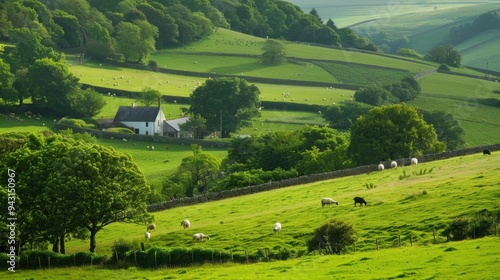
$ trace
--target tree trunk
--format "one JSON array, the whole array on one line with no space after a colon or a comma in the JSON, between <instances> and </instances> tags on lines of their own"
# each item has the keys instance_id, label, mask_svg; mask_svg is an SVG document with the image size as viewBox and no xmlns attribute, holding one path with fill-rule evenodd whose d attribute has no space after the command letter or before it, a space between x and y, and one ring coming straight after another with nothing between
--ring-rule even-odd
<instances>
[{"instance_id":1,"label":"tree trunk","mask_svg":"<svg viewBox=\"0 0 500 280\"><path fill-rule=\"evenodd\" d=\"M96 236L97 230L94 228L90 230L90 247L89 251L93 253L95 253L96 245Z\"/></svg>"},{"instance_id":2,"label":"tree trunk","mask_svg":"<svg viewBox=\"0 0 500 280\"><path fill-rule=\"evenodd\" d=\"M60 252L61 254L65 254L65 234L62 234L59 241L60 241Z\"/></svg>"},{"instance_id":3,"label":"tree trunk","mask_svg":"<svg viewBox=\"0 0 500 280\"><path fill-rule=\"evenodd\" d=\"M56 237L53 242L52 245L53 243L52 251L56 253L59 253L59 241L57 237Z\"/></svg>"}]
</instances>

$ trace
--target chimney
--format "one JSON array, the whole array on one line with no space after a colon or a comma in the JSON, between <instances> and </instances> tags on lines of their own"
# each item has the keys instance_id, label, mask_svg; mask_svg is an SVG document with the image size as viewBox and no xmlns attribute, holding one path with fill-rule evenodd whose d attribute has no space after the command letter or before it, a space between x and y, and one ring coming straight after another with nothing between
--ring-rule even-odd
<instances>
[{"instance_id":1,"label":"chimney","mask_svg":"<svg viewBox=\"0 0 500 280\"><path fill-rule=\"evenodd\" d=\"M131 103L131 107L135 107L135 103Z\"/></svg>"}]
</instances>

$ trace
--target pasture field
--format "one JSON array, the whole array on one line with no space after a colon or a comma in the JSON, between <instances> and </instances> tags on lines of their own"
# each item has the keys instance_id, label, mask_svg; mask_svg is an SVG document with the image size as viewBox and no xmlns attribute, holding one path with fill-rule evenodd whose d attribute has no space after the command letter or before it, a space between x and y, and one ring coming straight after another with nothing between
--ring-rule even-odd
<instances>
[{"instance_id":1,"label":"pasture field","mask_svg":"<svg viewBox=\"0 0 500 280\"><path fill-rule=\"evenodd\" d=\"M494 99L498 100L500 96L492 91L495 90L500 90L500 84L495 82L462 77L458 78L455 76L437 73L423 77L420 81L422 92L415 100L408 102L408 104L431 111L437 110L451 113L458 121L465 133L464 138L468 147L482 145L490 143L496 139L500 139L500 124L496 116L500 108L494 105Z\"/></svg>"},{"instance_id":2,"label":"pasture field","mask_svg":"<svg viewBox=\"0 0 500 280\"><path fill-rule=\"evenodd\" d=\"M500 35L499 30L492 30L480 34L455 47L461 52L464 65L500 72L500 58L498 55L498 47L500 44Z\"/></svg>"},{"instance_id":3,"label":"pasture field","mask_svg":"<svg viewBox=\"0 0 500 280\"><path fill-rule=\"evenodd\" d=\"M110 270L88 267L81 268L22 271L18 274L23 277L50 275L55 278L85 274L131 279L139 274L150 279L159 279L168 275L173 278L193 279L202 275L204 279L227 278L250 279L262 276L290 277L300 275L308 275L307 279L320 279L328 276L349 279L373 278L380 279L406 277L421 279L450 279L450 275L467 279L485 279L494 274L500 252L500 244L497 237L446 243L444 237L439 234L455 217L474 213L484 209L495 212L500 211L497 174L500 169L500 154L494 151L491 156L476 154L393 169L296 186L223 200L176 208L154 213L157 226L146 246L195 247L254 252L258 249L267 248L273 252L286 247L297 252L306 250L305 242L316 227L331 219L338 219L350 222L358 233L357 251L340 256L319 256L311 255L291 260L245 265L228 264L154 270L144 270L132 268L128 270ZM111 255L110 247L114 241L123 238L134 243L138 247L143 240L145 225L111 224L97 234L97 250L99 254ZM66 244L68 253L88 250L88 242L73 240ZM321 208L320 199L325 196L332 197L340 202L339 206ZM191 237L196 231L210 235L211 239L203 243L193 243ZM362 196L369 202L367 207L354 207L351 199L355 196ZM284 225L280 235L272 233L272 225L278 220ZM191 219L192 227L185 230L178 224L185 218ZM433 230L437 232L437 244L433 244ZM375 241L378 237L381 251L376 251ZM398 248L397 237L401 236L403 247ZM366 183L373 183L376 187L369 189L365 188ZM409 234L413 237L413 246L410 245Z\"/></svg>"},{"instance_id":4,"label":"pasture field","mask_svg":"<svg viewBox=\"0 0 500 280\"><path fill-rule=\"evenodd\" d=\"M99 139L99 144L106 146L110 146L121 152L130 154L135 162L144 174L149 184L158 191L161 191L161 183L165 176L174 171L181 163L182 159L193 155L190 145L180 145L143 141L130 141L124 142L120 139ZM205 147L203 151L214 155L222 159L227 156L227 149ZM154 150L147 149L147 146L155 146Z\"/></svg>"},{"instance_id":5,"label":"pasture field","mask_svg":"<svg viewBox=\"0 0 500 280\"><path fill-rule=\"evenodd\" d=\"M357 252L375 251L375 239L379 239L381 249L396 247L398 234L404 246L410 246L409 233L413 238L413 245L423 246L433 243L433 229L439 234L456 216L475 213L480 210L499 211L497 174L500 169L500 154L494 151L491 156L476 154L393 169L295 186L217 201L170 209L153 213L157 227L146 246L197 247L230 250L236 253L246 250L250 252L266 248L273 250L287 248L300 252L306 250L306 241L316 227L331 219L339 219L350 222L358 233ZM145 225L125 224L113 224L103 229L97 236L97 253L108 254L114 241L123 238L135 244L138 248L144 237ZM88 241L72 240L66 244L67 253L88 250ZM208 242L192 244L192 233L202 232L212 237ZM331 197L340 202L339 206L322 208L320 202L321 197ZM364 197L369 204L365 207L353 207L354 196ZM273 234L272 225L279 221L284 225L281 234ZM184 231L179 223L186 218L191 221L192 227ZM437 235L437 242L442 243L447 239ZM368 189L365 184L372 184L376 187Z\"/></svg>"},{"instance_id":6,"label":"pasture field","mask_svg":"<svg viewBox=\"0 0 500 280\"><path fill-rule=\"evenodd\" d=\"M1 275L10 279L45 279L64 280L70 277L76 279L203 279L255 279L260 278L283 279L392 279L401 278L422 279L494 279L497 275L497 268L500 248L498 238L489 238L463 241L438 245L405 247L337 256L310 256L285 261L265 262L241 265L229 263L223 264L208 264L183 268L147 269L139 269L132 267L125 269L105 269L98 267L84 267L35 270L25 270L21 269L14 273L4 271Z\"/></svg>"},{"instance_id":7,"label":"pasture field","mask_svg":"<svg viewBox=\"0 0 500 280\"><path fill-rule=\"evenodd\" d=\"M359 0L352 1L334 0L288 0L292 3L298 6L308 14L312 8L315 8L324 22L331 18L337 26L342 27L351 26L361 22L373 20L382 19L386 22L395 17L410 14L419 14L434 11L439 11L465 7L470 8L488 3L495 3L493 0L488 1L452 0L443 1L439 0L427 0L423 1L419 0L397 1L381 1Z\"/></svg>"}]
</instances>

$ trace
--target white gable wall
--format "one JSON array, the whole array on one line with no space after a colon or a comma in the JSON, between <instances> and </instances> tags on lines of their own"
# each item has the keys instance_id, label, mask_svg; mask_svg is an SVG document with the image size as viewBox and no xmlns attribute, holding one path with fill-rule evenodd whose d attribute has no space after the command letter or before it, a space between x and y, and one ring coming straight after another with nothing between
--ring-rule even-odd
<instances>
[{"instance_id":1,"label":"white gable wall","mask_svg":"<svg viewBox=\"0 0 500 280\"><path fill-rule=\"evenodd\" d=\"M134 132L138 134L145 135L153 135L157 134L159 135L163 135L163 122L165 119L165 117L162 111L160 110L157 116L155 121L151 122L142 122L122 121L121 123L129 127L133 128Z\"/></svg>"}]
</instances>

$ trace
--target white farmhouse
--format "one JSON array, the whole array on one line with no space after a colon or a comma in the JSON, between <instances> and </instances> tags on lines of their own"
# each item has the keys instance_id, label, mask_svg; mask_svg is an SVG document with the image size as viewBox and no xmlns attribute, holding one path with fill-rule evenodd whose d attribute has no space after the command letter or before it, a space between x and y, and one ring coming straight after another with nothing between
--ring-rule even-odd
<instances>
[{"instance_id":1,"label":"white farmhouse","mask_svg":"<svg viewBox=\"0 0 500 280\"><path fill-rule=\"evenodd\" d=\"M163 135L163 129L164 125L165 117L161 109L160 103L159 101L159 105L155 107L135 106L134 102L131 106L120 106L115 116L114 121L116 123L120 123L132 129L136 134L149 135Z\"/></svg>"}]
</instances>

